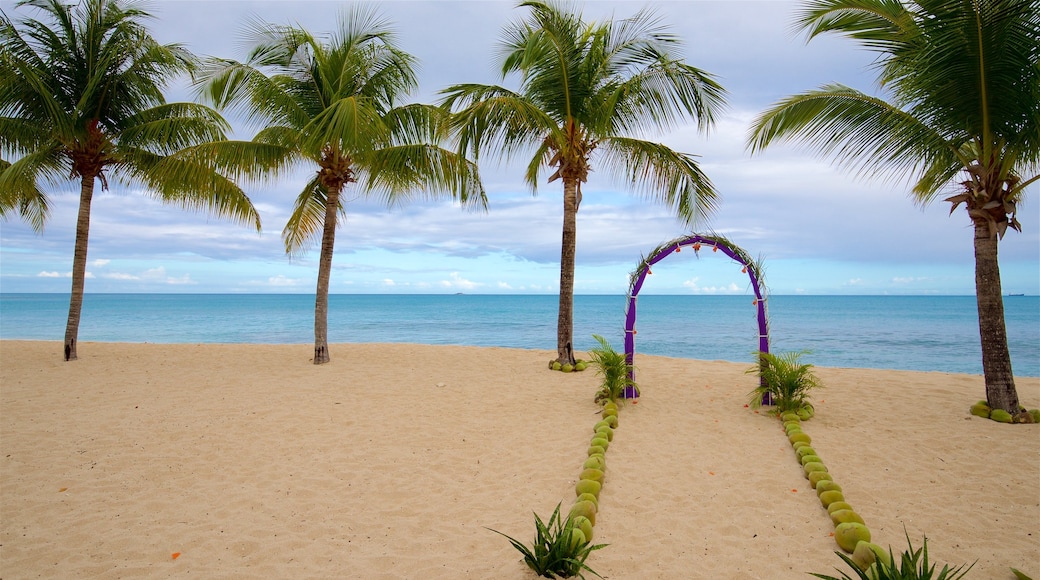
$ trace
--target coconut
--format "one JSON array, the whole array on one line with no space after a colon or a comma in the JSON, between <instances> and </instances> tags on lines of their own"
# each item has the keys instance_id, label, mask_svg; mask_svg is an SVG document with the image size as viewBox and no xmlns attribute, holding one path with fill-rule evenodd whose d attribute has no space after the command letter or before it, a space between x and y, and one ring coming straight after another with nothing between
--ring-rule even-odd
<instances>
[{"instance_id":1,"label":"coconut","mask_svg":"<svg viewBox=\"0 0 1040 580\"><path fill-rule=\"evenodd\" d=\"M990 413L991 409L985 402L981 402L975 404L970 407L970 414L976 416L984 418L989 418Z\"/></svg>"},{"instance_id":2,"label":"coconut","mask_svg":"<svg viewBox=\"0 0 1040 580\"><path fill-rule=\"evenodd\" d=\"M608 440L608 442L612 442L613 436L613 430L608 427L610 426L604 426L596 431L595 433L602 436Z\"/></svg>"},{"instance_id":3,"label":"coconut","mask_svg":"<svg viewBox=\"0 0 1040 580\"><path fill-rule=\"evenodd\" d=\"M814 415L814 411L812 407L801 407L797 412L797 414L801 420L806 421L810 420Z\"/></svg>"},{"instance_id":4,"label":"coconut","mask_svg":"<svg viewBox=\"0 0 1040 580\"><path fill-rule=\"evenodd\" d=\"M807 455L817 455L816 451L808 444L804 444L795 450L797 455L801 458Z\"/></svg>"},{"instance_id":5,"label":"coconut","mask_svg":"<svg viewBox=\"0 0 1040 580\"><path fill-rule=\"evenodd\" d=\"M824 471L814 471L809 473L807 477L811 484L815 489L822 481L832 481L832 476L828 472Z\"/></svg>"},{"instance_id":6,"label":"coconut","mask_svg":"<svg viewBox=\"0 0 1040 580\"><path fill-rule=\"evenodd\" d=\"M834 511L845 510L852 510L852 506L844 501L835 501L827 506L828 513L833 513Z\"/></svg>"},{"instance_id":7,"label":"coconut","mask_svg":"<svg viewBox=\"0 0 1040 580\"><path fill-rule=\"evenodd\" d=\"M562 366L562 364L558 361L553 361L551 365L551 369L557 371L561 370Z\"/></svg>"},{"instance_id":8,"label":"coconut","mask_svg":"<svg viewBox=\"0 0 1040 580\"><path fill-rule=\"evenodd\" d=\"M586 501L590 501L595 505L598 511L598 497L592 494L588 493L584 493L577 496L576 502Z\"/></svg>"},{"instance_id":9,"label":"coconut","mask_svg":"<svg viewBox=\"0 0 1040 580\"><path fill-rule=\"evenodd\" d=\"M576 529L580 529L584 535L586 542L590 542L593 537L593 525L589 518L582 516L578 516L571 518L571 524Z\"/></svg>"},{"instance_id":10,"label":"coconut","mask_svg":"<svg viewBox=\"0 0 1040 580\"><path fill-rule=\"evenodd\" d=\"M1000 409L994 409L990 414L990 419L998 422L1005 423L1012 423L1013 419L1009 412Z\"/></svg>"},{"instance_id":11,"label":"coconut","mask_svg":"<svg viewBox=\"0 0 1040 580\"><path fill-rule=\"evenodd\" d=\"M1040 409L1032 409L1028 411L1031 416L1033 417L1034 421L1034 423L1040 423Z\"/></svg>"},{"instance_id":12,"label":"coconut","mask_svg":"<svg viewBox=\"0 0 1040 580\"><path fill-rule=\"evenodd\" d=\"M859 542L870 542L871 536L869 529L864 524L858 523L841 523L836 526L835 531L835 539L838 544L845 552L852 553Z\"/></svg>"},{"instance_id":13,"label":"coconut","mask_svg":"<svg viewBox=\"0 0 1040 580\"><path fill-rule=\"evenodd\" d=\"M811 462L803 465L803 470L807 479L808 479L810 473L820 471L827 472L827 468L823 463L819 462Z\"/></svg>"},{"instance_id":14,"label":"coconut","mask_svg":"<svg viewBox=\"0 0 1040 580\"><path fill-rule=\"evenodd\" d=\"M583 362L577 362L574 367L574 370L578 371L582 371L586 370L587 366L586 362L581 361Z\"/></svg>"},{"instance_id":15,"label":"coconut","mask_svg":"<svg viewBox=\"0 0 1040 580\"><path fill-rule=\"evenodd\" d=\"M590 443L591 446L598 446L602 447L606 451L609 447L609 443L607 439L599 436L598 435L594 436Z\"/></svg>"},{"instance_id":16,"label":"coconut","mask_svg":"<svg viewBox=\"0 0 1040 580\"><path fill-rule=\"evenodd\" d=\"M618 416L618 410L615 406L615 408L604 408L601 413L602 419L606 419L611 416Z\"/></svg>"},{"instance_id":17,"label":"coconut","mask_svg":"<svg viewBox=\"0 0 1040 580\"><path fill-rule=\"evenodd\" d=\"M618 429L618 419L616 415L612 415L604 418L608 423L608 426L613 429Z\"/></svg>"},{"instance_id":18,"label":"coconut","mask_svg":"<svg viewBox=\"0 0 1040 580\"><path fill-rule=\"evenodd\" d=\"M815 485L815 489L818 495L825 491L842 491L841 486L835 482L831 480L822 480Z\"/></svg>"},{"instance_id":19,"label":"coconut","mask_svg":"<svg viewBox=\"0 0 1040 580\"><path fill-rule=\"evenodd\" d=\"M610 426L609 421L605 420L601 420L594 425L593 431L596 432L605 427L610 429Z\"/></svg>"},{"instance_id":20,"label":"coconut","mask_svg":"<svg viewBox=\"0 0 1040 580\"><path fill-rule=\"evenodd\" d=\"M845 510L837 510L833 512L830 512L830 517L833 523L836 525L844 523L858 523L863 524L865 523L861 517L855 512L846 508Z\"/></svg>"},{"instance_id":21,"label":"coconut","mask_svg":"<svg viewBox=\"0 0 1040 580\"><path fill-rule=\"evenodd\" d=\"M855 547L851 559L861 570L865 571L873 564L877 561L877 552L870 546L877 546L865 541L859 541Z\"/></svg>"},{"instance_id":22,"label":"coconut","mask_svg":"<svg viewBox=\"0 0 1040 580\"><path fill-rule=\"evenodd\" d=\"M588 468L601 470L601 471L605 470L605 460L604 456L599 455L595 455L587 458L583 465L583 469L588 469Z\"/></svg>"},{"instance_id":23,"label":"coconut","mask_svg":"<svg viewBox=\"0 0 1040 580\"><path fill-rule=\"evenodd\" d=\"M581 479L575 486L576 496L579 496L585 493L588 493L597 497L598 498L602 485L599 481L585 479Z\"/></svg>"},{"instance_id":24,"label":"coconut","mask_svg":"<svg viewBox=\"0 0 1040 580\"><path fill-rule=\"evenodd\" d=\"M603 471L598 469L592 468L585 468L581 473L579 477L580 480L593 480L598 482L603 483L604 473Z\"/></svg>"},{"instance_id":25,"label":"coconut","mask_svg":"<svg viewBox=\"0 0 1040 580\"><path fill-rule=\"evenodd\" d=\"M582 530L578 528L572 528L569 530L570 536L570 541L569 545L572 552L577 551L581 546L585 545L588 541Z\"/></svg>"},{"instance_id":26,"label":"coconut","mask_svg":"<svg viewBox=\"0 0 1040 580\"><path fill-rule=\"evenodd\" d=\"M784 413L780 417L782 421L800 421L800 416L799 418L796 412L789 411Z\"/></svg>"},{"instance_id":27,"label":"coconut","mask_svg":"<svg viewBox=\"0 0 1040 580\"><path fill-rule=\"evenodd\" d=\"M569 513L569 519L573 519L580 516L587 518L594 527L595 523L595 518L597 511L596 504L590 501L577 501L572 507Z\"/></svg>"},{"instance_id":28,"label":"coconut","mask_svg":"<svg viewBox=\"0 0 1040 580\"><path fill-rule=\"evenodd\" d=\"M604 456L606 451L604 448L597 445L598 446L590 446L588 449L587 455L591 457L597 455Z\"/></svg>"},{"instance_id":29,"label":"coconut","mask_svg":"<svg viewBox=\"0 0 1040 580\"><path fill-rule=\"evenodd\" d=\"M793 444L793 443L801 441L807 443L811 443L811 437L807 434L803 432L797 432L799 433L794 433L788 436L789 441Z\"/></svg>"},{"instance_id":30,"label":"coconut","mask_svg":"<svg viewBox=\"0 0 1040 580\"><path fill-rule=\"evenodd\" d=\"M806 464L814 462L822 463L822 460L816 455L803 455L800 460L801 465L805 466Z\"/></svg>"},{"instance_id":31,"label":"coconut","mask_svg":"<svg viewBox=\"0 0 1040 580\"><path fill-rule=\"evenodd\" d=\"M845 499L841 491L833 491L826 491L819 494L819 499L824 507L829 507L832 503L842 501Z\"/></svg>"}]
</instances>

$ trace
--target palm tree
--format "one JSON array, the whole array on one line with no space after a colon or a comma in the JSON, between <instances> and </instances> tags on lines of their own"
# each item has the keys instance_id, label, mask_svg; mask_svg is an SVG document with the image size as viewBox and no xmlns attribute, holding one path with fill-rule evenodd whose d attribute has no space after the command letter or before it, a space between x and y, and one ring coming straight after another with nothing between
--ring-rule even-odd
<instances>
[{"instance_id":1,"label":"palm tree","mask_svg":"<svg viewBox=\"0 0 1040 580\"><path fill-rule=\"evenodd\" d=\"M671 206L688 225L713 210L717 193L692 156L630 135L667 128L691 116L701 129L707 130L724 104L724 90L709 74L672 57L667 51L679 44L679 39L665 29L656 15L645 10L628 19L586 24L581 15L556 2L528 1L519 5L531 9L528 17L505 28L501 49L502 79L516 72L521 78L517 92L498 85L457 84L445 90L444 107L457 110L453 123L463 151L470 150L476 159L487 148L511 156L523 150L535 152L526 165L525 180L534 192L544 167L552 171L547 182L563 182L563 217L556 361L573 365L573 302L577 212L581 201L581 184L586 182L595 160L605 169L653 200Z\"/></svg>"},{"instance_id":2,"label":"palm tree","mask_svg":"<svg viewBox=\"0 0 1040 580\"><path fill-rule=\"evenodd\" d=\"M260 229L260 218L243 191L208 162L207 156L197 154L196 146L223 141L227 124L214 110L194 103L166 103L161 91L166 82L195 68L194 57L177 45L159 45L141 22L151 16L123 0L84 0L76 6L67 6L56 0L24 0L16 6L37 9L47 20L24 19L17 25L0 11L0 153L12 156L0 162L0 216L18 215L40 232L48 216L49 200L40 184L55 185L70 179L79 181L80 199L73 263L71 298L64 343L64 360L75 360L84 288L91 202L97 180L105 190L111 181L142 185L157 199L192 209L206 209Z\"/></svg>"},{"instance_id":3,"label":"palm tree","mask_svg":"<svg viewBox=\"0 0 1040 580\"><path fill-rule=\"evenodd\" d=\"M1040 158L1040 5L1037 0L933 0L913 2L886 0L814 0L806 4L796 23L812 37L830 32L849 36L877 54L878 83L888 100L836 84L786 98L758 116L749 133L748 147L755 152L778 140L802 139L817 154L834 158L840 164L872 175L887 171L914 175L913 196L922 206L951 191L951 214L962 202L974 227L977 302L987 399L990 406L1017 414L1019 405L1007 342L997 252L998 242L1009 228L1020 230L1015 211L1028 186L1037 181Z\"/></svg>"},{"instance_id":4,"label":"palm tree","mask_svg":"<svg viewBox=\"0 0 1040 580\"><path fill-rule=\"evenodd\" d=\"M321 240L315 307L313 363L329 362L327 335L328 294L338 213L346 213L341 195L346 186L357 182L365 193L378 196L389 204L401 203L416 195L434 197L447 192L465 205L486 206L486 198L474 163L438 145L447 128L447 113L438 107L418 104L398 105L399 101L417 86L413 57L395 47L391 28L371 9L355 7L341 19L339 30L325 42L299 27L253 24L250 30L253 47L245 63L214 59L201 78L200 89L218 108L233 107L262 128L251 142L264 150L256 154L281 167L305 162L318 168L300 193L282 236L288 255L300 254L318 234Z\"/></svg>"}]
</instances>

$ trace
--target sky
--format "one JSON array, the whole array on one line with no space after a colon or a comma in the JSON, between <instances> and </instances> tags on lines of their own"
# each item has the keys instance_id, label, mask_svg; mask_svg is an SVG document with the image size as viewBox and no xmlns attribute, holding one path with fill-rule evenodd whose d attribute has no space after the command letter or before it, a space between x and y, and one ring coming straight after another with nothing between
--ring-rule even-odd
<instances>
[{"instance_id":1,"label":"sky","mask_svg":"<svg viewBox=\"0 0 1040 580\"><path fill-rule=\"evenodd\" d=\"M650 5L683 41L681 52L688 63L716 75L728 93L728 107L707 136L691 123L646 137L695 156L720 193L719 209L707 220L689 228L670 215L666 208L631 194L593 164L578 215L576 294L625 294L630 274L642 257L663 242L692 233L720 233L762 262L768 292L775 294L974 294L973 230L963 208L952 215L941 200L922 208L910 199L906 179L867 180L841 170L794 145L776 145L752 156L744 146L748 125L758 113L785 96L837 81L876 94L870 53L837 36L807 40L792 30L795 1L730 1L618 2L593 1L577 5L587 19L624 18ZM462 208L446 200L389 208L364 198L364 191L345 190L347 220L338 228L330 293L394 293L557 294L563 197L560 183L540 183L536 195L522 182L523 157L499 161L487 154L479 166L490 205L486 213ZM302 256L286 257L280 235L294 200L314 168L305 166L274 181L242 184L263 219L263 233L210 216L160 204L143 192L114 184L109 192L96 189L92 207L86 293L315 293L318 243ZM502 27L526 13L512 1L381 1L379 10L395 24L400 47L420 59L419 90L411 97L414 102L435 103L441 90L454 83L515 84L515 79L501 79L494 62ZM148 26L162 43L180 43L196 54L245 59L241 33L250 17L277 24L298 24L317 34L332 31L344 3L319 1L160 0L146 5L156 17ZM78 197L71 185L52 192L52 212L42 234L15 219L0 222L0 292L69 292ZM741 267L720 254L683 252L661 262L641 292L661 294L751 294ZM1018 209L1024 233L1010 231L999 245L1003 292L1040 294L1040 201L1034 186ZM186 82L170 86L169 101L193 100ZM30 14L10 0L0 0L0 8L16 20ZM252 137L242 120L229 117L237 139Z\"/></svg>"}]
</instances>

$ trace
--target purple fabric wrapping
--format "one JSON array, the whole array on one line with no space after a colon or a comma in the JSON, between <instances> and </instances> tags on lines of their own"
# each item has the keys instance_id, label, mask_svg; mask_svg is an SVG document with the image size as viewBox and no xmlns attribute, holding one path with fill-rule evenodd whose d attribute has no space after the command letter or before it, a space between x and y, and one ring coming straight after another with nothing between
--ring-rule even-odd
<instances>
[{"instance_id":1,"label":"purple fabric wrapping","mask_svg":"<svg viewBox=\"0 0 1040 580\"><path fill-rule=\"evenodd\" d=\"M628 296L625 321L625 335L624 339L626 362L630 365L634 364L637 304L637 298L647 275L651 272L650 268L672 253L680 251L682 247L698 244L719 249L731 259L742 265L749 277L756 298L757 318L759 329L759 351L769 353L768 324L765 299L762 293L759 280L750 264L742 258L741 254L719 239L705 237L698 235L691 235L657 252L646 261L646 267L634 277ZM635 387L627 387L625 394L625 398L636 398ZM630 368L629 377L634 381L634 370ZM763 404L771 404L771 400L764 397Z\"/></svg>"}]
</instances>

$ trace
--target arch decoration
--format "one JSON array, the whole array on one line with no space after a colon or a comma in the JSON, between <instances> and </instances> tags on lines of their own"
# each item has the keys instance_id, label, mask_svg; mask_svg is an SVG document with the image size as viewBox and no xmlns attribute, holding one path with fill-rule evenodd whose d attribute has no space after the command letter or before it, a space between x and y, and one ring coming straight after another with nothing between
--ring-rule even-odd
<instances>
[{"instance_id":1,"label":"arch decoration","mask_svg":"<svg viewBox=\"0 0 1040 580\"><path fill-rule=\"evenodd\" d=\"M742 266L742 272L748 275L755 297L753 304L757 309L757 319L759 330L759 340L758 351L769 353L769 337L765 290L761 265L753 259L740 247L721 236L705 234L691 234L665 243L659 246L642 259L635 271L631 274L625 314L625 353L626 361L629 366L629 377L634 380L634 362L636 329L637 297L648 275L652 275L652 267L672 253L678 253L687 248L691 248L698 256L701 249L710 248L713 253L721 252ZM625 394L626 398L634 398L638 395L635 387L628 387ZM764 400L763 404L771 404L772 400Z\"/></svg>"}]
</instances>

